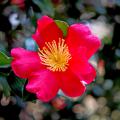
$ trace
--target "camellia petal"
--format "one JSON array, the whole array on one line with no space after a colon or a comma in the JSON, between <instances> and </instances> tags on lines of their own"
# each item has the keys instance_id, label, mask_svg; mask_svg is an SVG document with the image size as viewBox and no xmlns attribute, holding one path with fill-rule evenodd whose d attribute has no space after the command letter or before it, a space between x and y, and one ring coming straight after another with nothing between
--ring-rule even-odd
<instances>
[{"instance_id":1,"label":"camellia petal","mask_svg":"<svg viewBox=\"0 0 120 120\"><path fill-rule=\"evenodd\" d=\"M28 79L28 83L26 87L27 90L32 93L36 93L37 97L41 100L45 102L49 101L50 100L55 97L56 93L57 94L59 87L58 80L59 79L54 76L52 72L46 69L47 70L38 71L36 72L31 74Z\"/></svg>"},{"instance_id":2,"label":"camellia petal","mask_svg":"<svg viewBox=\"0 0 120 120\"><path fill-rule=\"evenodd\" d=\"M45 44L45 42L50 42L54 40L58 41L60 37L61 39L63 37L63 33L62 32L58 27L52 18L51 18L47 16L44 16L40 19L39 19L37 23L38 23L38 27L35 34L32 36L35 41L36 39L36 41L40 48L42 48Z\"/></svg>"},{"instance_id":3,"label":"camellia petal","mask_svg":"<svg viewBox=\"0 0 120 120\"><path fill-rule=\"evenodd\" d=\"M96 75L96 71L94 67L90 64L89 65L89 72L85 73L82 73L81 76L83 81L87 84L89 84L95 80Z\"/></svg>"},{"instance_id":4,"label":"camellia petal","mask_svg":"<svg viewBox=\"0 0 120 120\"><path fill-rule=\"evenodd\" d=\"M86 88L84 85L76 75L71 72L69 71L71 70L67 71L63 73L61 73L60 79L61 77L60 84L61 86L60 87L63 92L68 96L72 97L76 97L80 96L85 92Z\"/></svg>"},{"instance_id":5,"label":"camellia petal","mask_svg":"<svg viewBox=\"0 0 120 120\"><path fill-rule=\"evenodd\" d=\"M96 73L95 69L91 66L93 65L90 65L90 62L89 64L86 56L86 51L88 50L84 47L80 47L76 50L74 51L77 51L72 53L72 58L69 63L71 65L69 65L72 72L80 78L80 79L88 84L90 83L95 79Z\"/></svg>"},{"instance_id":6,"label":"camellia petal","mask_svg":"<svg viewBox=\"0 0 120 120\"><path fill-rule=\"evenodd\" d=\"M67 45L68 45L70 50L74 49L75 47L75 49L81 46L84 47L86 47L87 48L86 57L89 58L97 51L100 46L100 41L96 36L92 35L92 34L87 26L86 26L82 24L74 24L70 26L68 30L68 34L66 38Z\"/></svg>"},{"instance_id":7,"label":"camellia petal","mask_svg":"<svg viewBox=\"0 0 120 120\"><path fill-rule=\"evenodd\" d=\"M23 78L27 78L32 71L39 70L44 68L45 67L41 64L40 59L37 52L34 52L26 50L22 48L14 48L13 50L12 48L11 55L13 58L13 60L11 64L13 70L17 76Z\"/></svg>"}]
</instances>

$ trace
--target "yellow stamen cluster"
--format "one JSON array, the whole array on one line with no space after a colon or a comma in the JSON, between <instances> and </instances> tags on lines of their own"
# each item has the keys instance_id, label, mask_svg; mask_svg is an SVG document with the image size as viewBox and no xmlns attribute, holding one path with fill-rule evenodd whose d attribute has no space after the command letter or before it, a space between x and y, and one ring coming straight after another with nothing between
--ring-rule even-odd
<instances>
[{"instance_id":1,"label":"yellow stamen cluster","mask_svg":"<svg viewBox=\"0 0 120 120\"><path fill-rule=\"evenodd\" d=\"M40 50L40 48L38 53L42 62L42 64L46 65L49 70L54 71L66 71L66 68L67 70L69 64L68 63L68 62L71 58L71 56L69 52L68 47L65 43L65 40L60 38L59 39L58 43L57 44L55 40L54 40L51 42L46 42L45 44L46 46L42 48L44 49Z\"/></svg>"}]
</instances>

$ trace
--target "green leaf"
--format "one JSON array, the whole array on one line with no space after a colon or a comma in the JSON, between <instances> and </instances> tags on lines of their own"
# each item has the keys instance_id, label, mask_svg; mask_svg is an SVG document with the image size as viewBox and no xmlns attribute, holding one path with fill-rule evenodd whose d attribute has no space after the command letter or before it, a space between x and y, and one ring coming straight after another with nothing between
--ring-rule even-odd
<instances>
[{"instance_id":1,"label":"green leaf","mask_svg":"<svg viewBox=\"0 0 120 120\"><path fill-rule=\"evenodd\" d=\"M67 34L68 28L69 26L66 22L58 20L55 20L55 22L60 29L62 30L64 38Z\"/></svg>"},{"instance_id":2,"label":"green leaf","mask_svg":"<svg viewBox=\"0 0 120 120\"><path fill-rule=\"evenodd\" d=\"M9 57L2 52L0 50L0 67L9 66L10 66L11 60L12 62L12 57Z\"/></svg>"},{"instance_id":3,"label":"green leaf","mask_svg":"<svg viewBox=\"0 0 120 120\"><path fill-rule=\"evenodd\" d=\"M41 10L43 14L49 15L53 17L55 13L55 11L52 3L51 0L33 0L33 1Z\"/></svg>"},{"instance_id":4,"label":"green leaf","mask_svg":"<svg viewBox=\"0 0 120 120\"><path fill-rule=\"evenodd\" d=\"M14 77L14 82L10 85L12 89L14 92L15 93L19 96L23 98L24 94L23 96L24 92L23 94L24 91L24 88L26 80L27 79L23 79L16 77Z\"/></svg>"},{"instance_id":5,"label":"green leaf","mask_svg":"<svg viewBox=\"0 0 120 120\"><path fill-rule=\"evenodd\" d=\"M0 84L3 90L2 90L4 95L8 97L9 95L10 97L10 93L11 89L5 77L1 76L0 79Z\"/></svg>"}]
</instances>

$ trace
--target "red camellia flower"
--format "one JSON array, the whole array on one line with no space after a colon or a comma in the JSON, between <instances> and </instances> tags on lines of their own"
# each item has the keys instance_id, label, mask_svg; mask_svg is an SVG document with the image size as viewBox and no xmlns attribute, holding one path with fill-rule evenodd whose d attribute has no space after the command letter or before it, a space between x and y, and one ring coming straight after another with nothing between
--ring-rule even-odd
<instances>
[{"instance_id":1,"label":"red camellia flower","mask_svg":"<svg viewBox=\"0 0 120 120\"><path fill-rule=\"evenodd\" d=\"M82 24L74 24L68 27L67 33L66 37L63 36L63 32L62 31L57 25L52 18L47 17L49 16L44 16L40 19L39 19L37 23L38 25L36 32L33 36L33 38L37 43L39 47L38 51L36 52L26 50L22 48L16 48L12 49L11 54L13 58L13 60L11 64L12 68L16 75L22 78L27 78L28 80L28 84L26 85L26 89L30 92L36 94L39 100L46 101L46 102L54 98L60 88L67 96L74 97L81 96L85 91L85 84L87 84L91 83L94 79L96 75L96 72L92 65L88 62L88 60L97 50L100 46L100 40L95 36L91 33L88 27Z\"/></svg>"}]
</instances>

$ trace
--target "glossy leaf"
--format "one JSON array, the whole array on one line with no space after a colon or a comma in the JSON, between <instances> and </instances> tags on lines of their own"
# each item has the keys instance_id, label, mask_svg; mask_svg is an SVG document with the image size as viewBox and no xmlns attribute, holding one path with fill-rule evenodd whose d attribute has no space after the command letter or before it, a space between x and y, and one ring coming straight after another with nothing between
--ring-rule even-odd
<instances>
[{"instance_id":1,"label":"glossy leaf","mask_svg":"<svg viewBox=\"0 0 120 120\"><path fill-rule=\"evenodd\" d=\"M67 31L69 26L66 22L58 20L55 20L55 22L60 29L62 30L64 38L67 34Z\"/></svg>"},{"instance_id":2,"label":"glossy leaf","mask_svg":"<svg viewBox=\"0 0 120 120\"><path fill-rule=\"evenodd\" d=\"M9 57L2 52L0 52L0 67L9 66L12 60L12 59L13 58Z\"/></svg>"},{"instance_id":3,"label":"glossy leaf","mask_svg":"<svg viewBox=\"0 0 120 120\"><path fill-rule=\"evenodd\" d=\"M10 66L10 64L12 60L12 59L13 58L9 57L2 52L0 52L0 67L9 66Z\"/></svg>"},{"instance_id":4,"label":"glossy leaf","mask_svg":"<svg viewBox=\"0 0 120 120\"><path fill-rule=\"evenodd\" d=\"M17 77L14 77L14 82L10 85L12 89L15 93L23 98L24 94L23 96L24 92L24 87L26 80L25 79L21 79Z\"/></svg>"}]
</instances>

